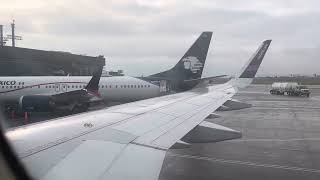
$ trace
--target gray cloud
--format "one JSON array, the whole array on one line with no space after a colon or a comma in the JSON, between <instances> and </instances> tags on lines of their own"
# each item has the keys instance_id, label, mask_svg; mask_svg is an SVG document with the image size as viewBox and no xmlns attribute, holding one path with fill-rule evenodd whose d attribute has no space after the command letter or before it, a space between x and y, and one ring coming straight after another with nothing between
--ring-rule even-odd
<instances>
[{"instance_id":1,"label":"gray cloud","mask_svg":"<svg viewBox=\"0 0 320 180\"><path fill-rule=\"evenodd\" d=\"M32 0L28 7L18 6L14 16L17 21L17 33L24 36L24 41L17 43L24 47L68 51L81 54L97 55L101 54L105 55L110 69L123 69L130 75L150 74L174 65L202 31L214 31L213 37L205 70L205 75L228 74L234 74L251 55L264 39L274 39L259 74L307 74L320 73L320 66L318 62L320 38L317 34L320 30L319 22L320 18L319 2L313 0L301 2L284 0L280 1L272 0L263 2L246 0L240 2L236 0L196 1L146 1L142 0L132 1L87 1L81 0L76 3L71 1L50 1L33 5ZM0 7L0 21L5 22L11 20L9 8L17 4L4 4L3 8Z\"/></svg>"}]
</instances>

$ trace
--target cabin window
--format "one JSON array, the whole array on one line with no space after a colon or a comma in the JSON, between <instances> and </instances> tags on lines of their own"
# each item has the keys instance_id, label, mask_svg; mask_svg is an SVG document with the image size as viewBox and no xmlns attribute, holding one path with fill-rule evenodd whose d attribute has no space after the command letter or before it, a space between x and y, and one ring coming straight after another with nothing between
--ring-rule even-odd
<instances>
[{"instance_id":1,"label":"cabin window","mask_svg":"<svg viewBox=\"0 0 320 180\"><path fill-rule=\"evenodd\" d=\"M124 85L124 88L126 88L126 85Z\"/></svg>"},{"instance_id":2,"label":"cabin window","mask_svg":"<svg viewBox=\"0 0 320 180\"><path fill-rule=\"evenodd\" d=\"M119 86L115 85L115 89L116 88Z\"/></svg>"},{"instance_id":3,"label":"cabin window","mask_svg":"<svg viewBox=\"0 0 320 180\"><path fill-rule=\"evenodd\" d=\"M4 89L4 86L2 86L2 89Z\"/></svg>"},{"instance_id":4,"label":"cabin window","mask_svg":"<svg viewBox=\"0 0 320 180\"><path fill-rule=\"evenodd\" d=\"M112 88L111 84L109 87L110 88Z\"/></svg>"},{"instance_id":5,"label":"cabin window","mask_svg":"<svg viewBox=\"0 0 320 180\"><path fill-rule=\"evenodd\" d=\"M150 87L150 85L147 86Z\"/></svg>"},{"instance_id":6,"label":"cabin window","mask_svg":"<svg viewBox=\"0 0 320 180\"><path fill-rule=\"evenodd\" d=\"M101 88L104 88L104 85L102 85Z\"/></svg>"}]
</instances>

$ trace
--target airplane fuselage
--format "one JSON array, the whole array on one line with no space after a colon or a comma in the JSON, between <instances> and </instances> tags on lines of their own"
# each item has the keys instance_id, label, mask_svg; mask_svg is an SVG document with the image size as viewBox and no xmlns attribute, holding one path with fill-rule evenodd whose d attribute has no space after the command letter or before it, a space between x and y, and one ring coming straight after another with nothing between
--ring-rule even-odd
<instances>
[{"instance_id":1,"label":"airplane fuselage","mask_svg":"<svg viewBox=\"0 0 320 180\"><path fill-rule=\"evenodd\" d=\"M19 100L20 96L33 95L52 95L75 90L82 89L87 85L91 77L87 76L36 76L22 77L16 76L18 77L0 77L0 101L14 101ZM161 93L161 89L159 83L147 81L141 79L128 76L115 76L113 77L101 77L99 85L99 92L102 98L107 101L131 101L144 99L159 96Z\"/></svg>"}]
</instances>

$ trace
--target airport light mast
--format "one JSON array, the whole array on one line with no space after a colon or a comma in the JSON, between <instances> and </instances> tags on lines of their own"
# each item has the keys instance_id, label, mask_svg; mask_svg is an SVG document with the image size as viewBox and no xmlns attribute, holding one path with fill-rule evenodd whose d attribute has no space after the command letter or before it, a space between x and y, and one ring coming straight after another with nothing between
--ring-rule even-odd
<instances>
[{"instance_id":1,"label":"airport light mast","mask_svg":"<svg viewBox=\"0 0 320 180\"><path fill-rule=\"evenodd\" d=\"M12 47L15 47L15 40L22 40L22 36L16 36L15 33L15 20L13 20L11 24L11 35L7 35L7 39L11 39L12 43Z\"/></svg>"},{"instance_id":2,"label":"airport light mast","mask_svg":"<svg viewBox=\"0 0 320 180\"><path fill-rule=\"evenodd\" d=\"M4 46L4 42L3 31L3 25L0 25L0 47L3 47Z\"/></svg>"}]
</instances>

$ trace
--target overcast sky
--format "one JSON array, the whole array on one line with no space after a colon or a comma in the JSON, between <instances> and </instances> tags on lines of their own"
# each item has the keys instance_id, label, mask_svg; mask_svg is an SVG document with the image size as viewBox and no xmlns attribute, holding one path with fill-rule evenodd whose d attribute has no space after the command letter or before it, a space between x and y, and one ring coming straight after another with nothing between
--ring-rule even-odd
<instances>
[{"instance_id":1,"label":"overcast sky","mask_svg":"<svg viewBox=\"0 0 320 180\"><path fill-rule=\"evenodd\" d=\"M314 0L214 0L201 1L189 0L156 0L152 1L142 0L56 0L20 0L1 1L0 10L0 24L5 25L5 35L10 32L10 22L13 17L16 21L16 34L23 36L23 41L17 42L17 46L37 49L65 51L78 54L84 54L96 56L101 54L106 57L107 69L123 69L127 75L146 75L170 68L177 62L202 31L213 31L213 35L205 69L205 76L224 74L234 74L249 58L263 40L269 39L273 40L258 75L285 74L320 74L320 0Z\"/></svg>"}]
</instances>

